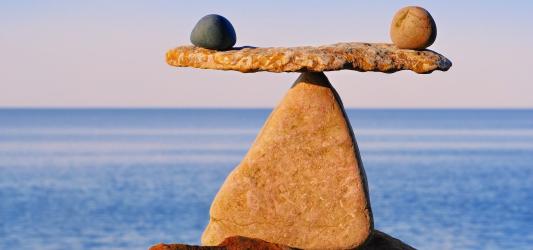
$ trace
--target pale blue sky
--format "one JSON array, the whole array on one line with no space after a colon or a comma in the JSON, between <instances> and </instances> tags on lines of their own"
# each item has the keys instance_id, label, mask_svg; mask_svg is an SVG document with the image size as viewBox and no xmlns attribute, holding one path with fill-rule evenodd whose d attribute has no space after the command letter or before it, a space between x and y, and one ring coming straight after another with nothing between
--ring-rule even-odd
<instances>
[{"instance_id":1,"label":"pale blue sky","mask_svg":"<svg viewBox=\"0 0 533 250\"><path fill-rule=\"evenodd\" d=\"M420 75L409 72L389 74L346 71L326 73L339 92L347 107L372 108L533 108L533 81L529 75L533 53L533 1L244 1L13 1L0 1L0 107L261 107L274 107L298 75L294 73L268 73L246 74L170 67L164 63L164 54L168 48L189 43L189 34L197 20L206 14L217 13L225 16L233 23L237 33L237 45L274 46L320 45L346 41L389 42L389 24L396 10L407 5L418 5L427 8L436 20L438 31L437 41L429 48L449 57L455 64L449 72Z\"/></svg>"}]
</instances>

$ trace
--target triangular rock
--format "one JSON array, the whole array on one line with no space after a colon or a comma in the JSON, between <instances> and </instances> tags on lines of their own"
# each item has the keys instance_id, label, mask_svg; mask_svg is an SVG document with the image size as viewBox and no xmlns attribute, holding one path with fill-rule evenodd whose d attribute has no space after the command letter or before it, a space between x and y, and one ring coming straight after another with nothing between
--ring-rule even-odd
<instances>
[{"instance_id":1,"label":"triangular rock","mask_svg":"<svg viewBox=\"0 0 533 250\"><path fill-rule=\"evenodd\" d=\"M293 247L308 249L349 249L360 245L367 239L373 228L373 223L365 174L353 133L339 97L323 73L303 73L268 119L242 162L229 175L213 201L210 213L210 221L202 237L202 244L207 245L218 245L227 237L237 235L260 239Z\"/></svg>"}]
</instances>

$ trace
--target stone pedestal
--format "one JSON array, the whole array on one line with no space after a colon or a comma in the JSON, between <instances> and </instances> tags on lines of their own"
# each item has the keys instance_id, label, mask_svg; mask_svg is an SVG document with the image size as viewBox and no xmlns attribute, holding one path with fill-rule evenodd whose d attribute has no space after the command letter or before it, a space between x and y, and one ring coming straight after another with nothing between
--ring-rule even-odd
<instances>
[{"instance_id":1,"label":"stone pedestal","mask_svg":"<svg viewBox=\"0 0 533 250\"><path fill-rule=\"evenodd\" d=\"M261 239L297 248L314 249L334 248L339 249L348 249L361 245L372 231L372 217L365 174L354 136L340 99L338 95L323 73L302 73L281 102L273 111L242 162L229 175L213 201L210 213L210 221L202 237L202 243L206 245L218 245L227 237L237 235Z\"/></svg>"}]
</instances>

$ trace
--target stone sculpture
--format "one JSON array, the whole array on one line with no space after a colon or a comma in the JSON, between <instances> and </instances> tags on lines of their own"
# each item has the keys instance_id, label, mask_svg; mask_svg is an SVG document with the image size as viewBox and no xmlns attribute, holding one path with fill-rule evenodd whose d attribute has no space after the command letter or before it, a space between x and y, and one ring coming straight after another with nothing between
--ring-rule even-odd
<instances>
[{"instance_id":1,"label":"stone sculpture","mask_svg":"<svg viewBox=\"0 0 533 250\"><path fill-rule=\"evenodd\" d=\"M284 98L271 114L241 163L230 173L213 201L210 212L210 221L202 236L203 247L158 244L154 249L413 249L400 241L374 229L367 182L362 161L354 135L339 96L323 72L340 70L371 71L390 73L402 70L408 70L423 74L439 71L446 71L453 65L447 58L433 51L404 49L402 47L422 49L432 44L436 34L436 27L423 34L425 37L412 46L414 39L404 44L405 32L420 32L416 22L427 21L424 25L435 21L422 8L401 9L394 19L391 34L395 44L343 43L316 47L268 48L241 47L223 51L191 46L182 46L169 50L166 55L166 61L170 66L220 70L230 70L248 73L261 71L276 72L300 72L301 74ZM415 24L411 23L410 13L416 17Z\"/></svg>"}]
</instances>

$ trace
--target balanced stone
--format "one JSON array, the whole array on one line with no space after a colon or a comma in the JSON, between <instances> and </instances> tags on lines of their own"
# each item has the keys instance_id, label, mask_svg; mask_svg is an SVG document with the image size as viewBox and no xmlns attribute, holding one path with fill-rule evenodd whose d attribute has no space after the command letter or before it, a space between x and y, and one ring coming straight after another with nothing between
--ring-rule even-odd
<instances>
[{"instance_id":1,"label":"balanced stone","mask_svg":"<svg viewBox=\"0 0 533 250\"><path fill-rule=\"evenodd\" d=\"M234 29L231 23L227 19L222 16L213 14L202 17L198 22L194 28L191 34L190 39L192 43L196 46L209 49L218 50L226 50L231 48L235 45L236 41L236 34Z\"/></svg>"},{"instance_id":2,"label":"balanced stone","mask_svg":"<svg viewBox=\"0 0 533 250\"><path fill-rule=\"evenodd\" d=\"M437 28L434 20L428 11L423 8L415 6L410 6L400 9L395 15L391 24L390 31L391 39L396 46L401 49L413 49L418 50L427 48L434 43L437 35Z\"/></svg>"},{"instance_id":3,"label":"balanced stone","mask_svg":"<svg viewBox=\"0 0 533 250\"><path fill-rule=\"evenodd\" d=\"M259 239L292 247L308 249L351 249L364 243L372 232L373 222L365 173L354 136L339 97L323 73L303 73L270 116L243 160L229 175L214 199L210 211L210 221L202 236L202 243L211 247L220 244L225 238L236 235Z\"/></svg>"}]
</instances>

